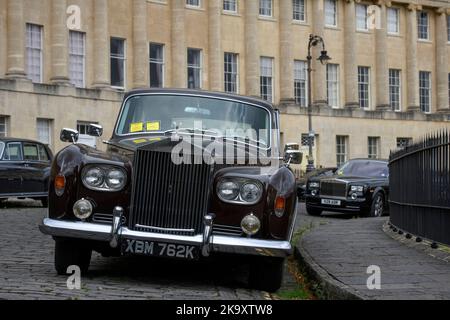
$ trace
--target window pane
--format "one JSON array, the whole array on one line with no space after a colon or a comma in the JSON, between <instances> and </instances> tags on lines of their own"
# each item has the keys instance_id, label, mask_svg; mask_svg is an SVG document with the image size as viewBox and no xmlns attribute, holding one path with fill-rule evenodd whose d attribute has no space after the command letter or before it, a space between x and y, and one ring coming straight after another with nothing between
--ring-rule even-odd
<instances>
[{"instance_id":1,"label":"window pane","mask_svg":"<svg viewBox=\"0 0 450 320\"><path fill-rule=\"evenodd\" d=\"M186 0L186 4L192 6L200 6L200 0Z\"/></svg>"},{"instance_id":2,"label":"window pane","mask_svg":"<svg viewBox=\"0 0 450 320\"><path fill-rule=\"evenodd\" d=\"M336 0L325 0L325 24L329 26L336 26L337 24L337 9Z\"/></svg>"},{"instance_id":3,"label":"window pane","mask_svg":"<svg viewBox=\"0 0 450 320\"><path fill-rule=\"evenodd\" d=\"M448 15L447 18L447 28L448 30L447 29L448 42L450 42L450 15Z\"/></svg>"},{"instance_id":4,"label":"window pane","mask_svg":"<svg viewBox=\"0 0 450 320\"><path fill-rule=\"evenodd\" d=\"M390 104L391 108L395 111L400 111L401 109L401 100L400 96L401 92L401 87L400 70L393 69L389 69L389 92Z\"/></svg>"},{"instance_id":5,"label":"window pane","mask_svg":"<svg viewBox=\"0 0 450 320\"><path fill-rule=\"evenodd\" d=\"M328 64L327 67L327 94L328 102L329 106L335 107L339 107L339 65L335 64Z\"/></svg>"},{"instance_id":6,"label":"window pane","mask_svg":"<svg viewBox=\"0 0 450 320\"><path fill-rule=\"evenodd\" d=\"M356 9L357 25L357 29L360 30L366 30L368 29L367 16L367 5L357 4Z\"/></svg>"},{"instance_id":7,"label":"window pane","mask_svg":"<svg viewBox=\"0 0 450 320\"><path fill-rule=\"evenodd\" d=\"M23 147L24 156L24 160L35 161L39 161L39 156L38 152L37 145L33 144L24 144Z\"/></svg>"},{"instance_id":8,"label":"window pane","mask_svg":"<svg viewBox=\"0 0 450 320\"><path fill-rule=\"evenodd\" d=\"M223 0L223 8L226 12L227 11L237 12L237 5L236 1L238 0Z\"/></svg>"},{"instance_id":9,"label":"window pane","mask_svg":"<svg viewBox=\"0 0 450 320\"><path fill-rule=\"evenodd\" d=\"M412 138L397 138L397 148L404 148L410 145L411 143L412 145Z\"/></svg>"},{"instance_id":10,"label":"window pane","mask_svg":"<svg viewBox=\"0 0 450 320\"><path fill-rule=\"evenodd\" d=\"M379 149L379 137L369 137L368 140L368 158L371 159L378 159L379 157L378 151Z\"/></svg>"},{"instance_id":11,"label":"window pane","mask_svg":"<svg viewBox=\"0 0 450 320\"><path fill-rule=\"evenodd\" d=\"M85 34L80 32L70 31L69 34L69 67L70 79L71 83L78 87L84 87L85 60Z\"/></svg>"},{"instance_id":12,"label":"window pane","mask_svg":"<svg viewBox=\"0 0 450 320\"><path fill-rule=\"evenodd\" d=\"M15 142L13 143L8 143L8 144L4 152L3 159L6 160L15 161L19 161L23 160L22 152L22 148L21 143L17 143Z\"/></svg>"},{"instance_id":13,"label":"window pane","mask_svg":"<svg viewBox=\"0 0 450 320\"><path fill-rule=\"evenodd\" d=\"M294 89L295 99L296 103L303 107L306 107L308 103L307 96L307 61L300 61L296 60L294 63Z\"/></svg>"},{"instance_id":14,"label":"window pane","mask_svg":"<svg viewBox=\"0 0 450 320\"><path fill-rule=\"evenodd\" d=\"M42 161L48 161L49 159L48 153L47 152L43 145L38 145L39 160Z\"/></svg>"},{"instance_id":15,"label":"window pane","mask_svg":"<svg viewBox=\"0 0 450 320\"><path fill-rule=\"evenodd\" d=\"M370 106L370 68L368 67L358 67L358 85L359 103L361 108L369 108Z\"/></svg>"},{"instance_id":16,"label":"window pane","mask_svg":"<svg viewBox=\"0 0 450 320\"><path fill-rule=\"evenodd\" d=\"M259 3L260 5L259 10L259 14L265 16L272 16L272 0L260 0Z\"/></svg>"},{"instance_id":17,"label":"window pane","mask_svg":"<svg viewBox=\"0 0 450 320\"><path fill-rule=\"evenodd\" d=\"M293 0L293 19L299 21L304 21L306 20L305 17L306 16L305 11L305 0Z\"/></svg>"},{"instance_id":18,"label":"window pane","mask_svg":"<svg viewBox=\"0 0 450 320\"><path fill-rule=\"evenodd\" d=\"M113 55L118 56L123 58L125 54L124 47L124 40L122 39L115 38L111 38L111 55Z\"/></svg>"},{"instance_id":19,"label":"window pane","mask_svg":"<svg viewBox=\"0 0 450 320\"><path fill-rule=\"evenodd\" d=\"M110 45L111 43L111 56L110 60L111 68L111 85L115 87L123 88L125 85L125 41L121 39L111 38Z\"/></svg>"},{"instance_id":20,"label":"window pane","mask_svg":"<svg viewBox=\"0 0 450 320\"><path fill-rule=\"evenodd\" d=\"M272 102L273 100L273 82L272 84L273 78L273 58L263 57L261 57L260 62L260 90L262 99Z\"/></svg>"},{"instance_id":21,"label":"window pane","mask_svg":"<svg viewBox=\"0 0 450 320\"><path fill-rule=\"evenodd\" d=\"M8 135L7 128L7 118L2 116L1 118L0 116L0 137L6 137Z\"/></svg>"},{"instance_id":22,"label":"window pane","mask_svg":"<svg viewBox=\"0 0 450 320\"><path fill-rule=\"evenodd\" d=\"M42 82L42 49L41 45L42 37L42 27L37 25L31 24L26 24L26 42L27 64L27 77L32 81L36 83Z\"/></svg>"},{"instance_id":23,"label":"window pane","mask_svg":"<svg viewBox=\"0 0 450 320\"><path fill-rule=\"evenodd\" d=\"M428 27L429 23L428 18L428 13L422 11L417 13L418 25L418 37L419 39L428 40Z\"/></svg>"},{"instance_id":24,"label":"window pane","mask_svg":"<svg viewBox=\"0 0 450 320\"><path fill-rule=\"evenodd\" d=\"M149 51L150 53L150 87L160 88L164 86L164 45L151 43Z\"/></svg>"},{"instance_id":25,"label":"window pane","mask_svg":"<svg viewBox=\"0 0 450 320\"><path fill-rule=\"evenodd\" d=\"M195 89L200 89L201 87L201 73L202 69L201 64L201 50L197 49L188 49L187 60L188 58L188 68L187 72L188 80L188 88Z\"/></svg>"},{"instance_id":26,"label":"window pane","mask_svg":"<svg viewBox=\"0 0 450 320\"><path fill-rule=\"evenodd\" d=\"M348 137L346 136L336 136L336 154L337 166L339 167L344 164L347 160L347 145Z\"/></svg>"},{"instance_id":27,"label":"window pane","mask_svg":"<svg viewBox=\"0 0 450 320\"><path fill-rule=\"evenodd\" d=\"M430 112L431 98L431 74L430 72L420 71L419 74L419 89L420 103L420 107L422 112Z\"/></svg>"},{"instance_id":28,"label":"window pane","mask_svg":"<svg viewBox=\"0 0 450 320\"><path fill-rule=\"evenodd\" d=\"M399 33L399 10L395 8L388 8L387 13L387 19L388 33L395 33L395 34Z\"/></svg>"},{"instance_id":29,"label":"window pane","mask_svg":"<svg viewBox=\"0 0 450 320\"><path fill-rule=\"evenodd\" d=\"M37 135L38 139L36 139L42 143L50 145L51 143L51 134L50 132L51 128L50 124L51 120L43 119L38 119L37 122Z\"/></svg>"},{"instance_id":30,"label":"window pane","mask_svg":"<svg viewBox=\"0 0 450 320\"><path fill-rule=\"evenodd\" d=\"M238 91L238 55L233 53L225 53L224 56L224 83L225 91L228 92L233 93L237 93Z\"/></svg>"}]
</instances>

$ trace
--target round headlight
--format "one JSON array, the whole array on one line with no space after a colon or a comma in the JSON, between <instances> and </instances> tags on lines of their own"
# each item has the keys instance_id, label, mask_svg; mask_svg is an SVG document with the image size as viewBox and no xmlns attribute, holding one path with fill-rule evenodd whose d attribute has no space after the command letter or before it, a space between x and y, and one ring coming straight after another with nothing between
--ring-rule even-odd
<instances>
[{"instance_id":1,"label":"round headlight","mask_svg":"<svg viewBox=\"0 0 450 320\"><path fill-rule=\"evenodd\" d=\"M85 172L83 179L86 184L91 187L98 188L102 186L104 182L105 177L103 171L99 168L93 167L95 168L91 168Z\"/></svg>"},{"instance_id":2,"label":"round headlight","mask_svg":"<svg viewBox=\"0 0 450 320\"><path fill-rule=\"evenodd\" d=\"M114 190L120 189L124 187L126 181L126 177L125 173L121 170L116 169L112 169L107 173L106 180L106 184L112 189L116 189Z\"/></svg>"},{"instance_id":3,"label":"round headlight","mask_svg":"<svg viewBox=\"0 0 450 320\"><path fill-rule=\"evenodd\" d=\"M247 202L253 203L257 202L261 198L262 192L261 187L254 183L250 182L245 184L244 184L241 189L240 193L242 200L246 201Z\"/></svg>"},{"instance_id":4,"label":"round headlight","mask_svg":"<svg viewBox=\"0 0 450 320\"><path fill-rule=\"evenodd\" d=\"M239 194L240 189L239 185L235 182L231 181L224 181L219 184L218 189L218 195L221 199L229 201L232 200L236 199L236 198Z\"/></svg>"},{"instance_id":5,"label":"round headlight","mask_svg":"<svg viewBox=\"0 0 450 320\"><path fill-rule=\"evenodd\" d=\"M93 207L90 201L83 199L81 199L76 202L73 207L73 211L75 216L79 219L83 220L87 219L91 215L93 211Z\"/></svg>"},{"instance_id":6,"label":"round headlight","mask_svg":"<svg viewBox=\"0 0 450 320\"><path fill-rule=\"evenodd\" d=\"M242 229L244 233L251 236L256 234L260 229L261 225L260 221L255 215L251 214L249 214L242 219L241 224L241 229Z\"/></svg>"}]
</instances>

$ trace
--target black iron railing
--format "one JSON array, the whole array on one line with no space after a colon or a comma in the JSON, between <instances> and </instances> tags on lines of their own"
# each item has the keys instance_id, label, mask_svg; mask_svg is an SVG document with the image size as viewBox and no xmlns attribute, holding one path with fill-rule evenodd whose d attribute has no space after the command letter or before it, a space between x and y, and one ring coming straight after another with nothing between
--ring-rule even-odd
<instances>
[{"instance_id":1,"label":"black iron railing","mask_svg":"<svg viewBox=\"0 0 450 320\"><path fill-rule=\"evenodd\" d=\"M400 229L411 234L445 244L450 244L450 132L441 132L428 136L419 142L391 153L389 165L390 169L390 205L391 223Z\"/></svg>"}]
</instances>

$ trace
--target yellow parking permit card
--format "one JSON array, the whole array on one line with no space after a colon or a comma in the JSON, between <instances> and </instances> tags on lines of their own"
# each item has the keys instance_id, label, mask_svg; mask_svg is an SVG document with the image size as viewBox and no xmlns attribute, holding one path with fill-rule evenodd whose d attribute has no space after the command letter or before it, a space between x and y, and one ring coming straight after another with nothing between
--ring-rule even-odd
<instances>
[{"instance_id":1,"label":"yellow parking permit card","mask_svg":"<svg viewBox=\"0 0 450 320\"><path fill-rule=\"evenodd\" d=\"M151 122L147 122L146 127L146 131L160 131L160 122L158 121L153 121Z\"/></svg>"},{"instance_id":2,"label":"yellow parking permit card","mask_svg":"<svg viewBox=\"0 0 450 320\"><path fill-rule=\"evenodd\" d=\"M132 123L130 126L130 133L140 132L144 131L144 123L140 122L142 123Z\"/></svg>"},{"instance_id":3,"label":"yellow parking permit card","mask_svg":"<svg viewBox=\"0 0 450 320\"><path fill-rule=\"evenodd\" d=\"M132 141L136 144L141 144L147 142L147 140L145 139L140 139L136 140L134 140Z\"/></svg>"}]
</instances>

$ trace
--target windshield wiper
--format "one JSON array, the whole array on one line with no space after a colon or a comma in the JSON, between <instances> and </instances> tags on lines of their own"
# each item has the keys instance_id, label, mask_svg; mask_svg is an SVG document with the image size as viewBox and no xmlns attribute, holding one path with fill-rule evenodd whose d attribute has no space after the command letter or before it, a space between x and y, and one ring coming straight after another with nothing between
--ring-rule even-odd
<instances>
[{"instance_id":1,"label":"windshield wiper","mask_svg":"<svg viewBox=\"0 0 450 320\"><path fill-rule=\"evenodd\" d=\"M175 133L185 133L194 134L198 133L205 134L213 134L214 136L218 136L219 132L218 132L214 130L206 129L202 129L184 128L179 128L177 129L172 129L164 131L164 133L165 135Z\"/></svg>"}]
</instances>

